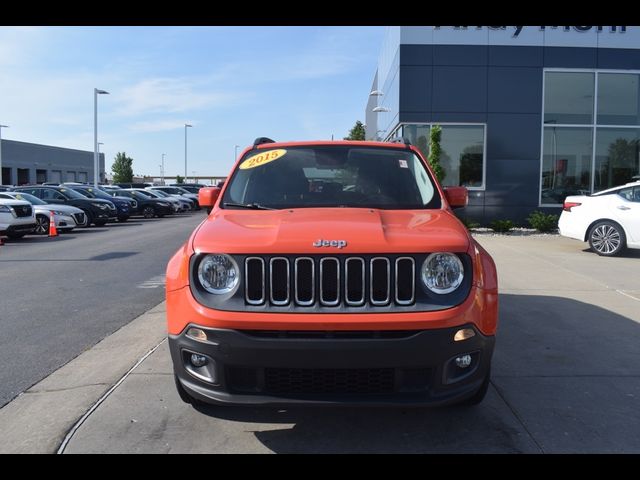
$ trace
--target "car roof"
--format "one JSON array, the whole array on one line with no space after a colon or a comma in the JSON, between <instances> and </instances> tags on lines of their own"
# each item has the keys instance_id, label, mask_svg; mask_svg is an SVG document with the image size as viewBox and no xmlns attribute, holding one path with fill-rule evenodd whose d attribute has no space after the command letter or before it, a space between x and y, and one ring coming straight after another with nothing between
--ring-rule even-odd
<instances>
[{"instance_id":1,"label":"car roof","mask_svg":"<svg viewBox=\"0 0 640 480\"><path fill-rule=\"evenodd\" d=\"M23 200L13 199L6 199L0 198L0 202L1 204L10 205L22 205L26 204L27 205L32 205L28 202Z\"/></svg>"},{"instance_id":2,"label":"car roof","mask_svg":"<svg viewBox=\"0 0 640 480\"><path fill-rule=\"evenodd\" d=\"M609 189L594 193L592 196L596 196L605 195L609 193L615 192L621 189L637 186L640 186L640 180L632 182L626 184L617 186Z\"/></svg>"}]
</instances>

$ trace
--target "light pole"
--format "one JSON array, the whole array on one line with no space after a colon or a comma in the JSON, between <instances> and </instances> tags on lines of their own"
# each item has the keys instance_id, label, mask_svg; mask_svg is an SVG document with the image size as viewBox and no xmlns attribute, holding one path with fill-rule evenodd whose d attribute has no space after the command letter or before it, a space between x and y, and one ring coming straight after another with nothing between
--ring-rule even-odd
<instances>
[{"instance_id":1,"label":"light pole","mask_svg":"<svg viewBox=\"0 0 640 480\"><path fill-rule=\"evenodd\" d=\"M193 126L189 124L184 123L185 131L185 178L184 182L187 183L188 174L187 173L187 128L189 128Z\"/></svg>"},{"instance_id":2,"label":"light pole","mask_svg":"<svg viewBox=\"0 0 640 480\"><path fill-rule=\"evenodd\" d=\"M3 183L2 164L2 141L1 136L2 128L10 128L6 125L1 125L0 123L0 185L4 184Z\"/></svg>"},{"instance_id":3,"label":"light pole","mask_svg":"<svg viewBox=\"0 0 640 480\"><path fill-rule=\"evenodd\" d=\"M97 130L98 126L97 115L97 99L99 94L109 94L109 92L95 88L94 89L94 187L97 188L98 186L99 169L98 148Z\"/></svg>"},{"instance_id":4,"label":"light pole","mask_svg":"<svg viewBox=\"0 0 640 480\"><path fill-rule=\"evenodd\" d=\"M165 185L164 172L165 172L164 165L165 153L162 153L162 157L161 172L161 179L162 185Z\"/></svg>"},{"instance_id":5,"label":"light pole","mask_svg":"<svg viewBox=\"0 0 640 480\"><path fill-rule=\"evenodd\" d=\"M235 150L234 163L235 161L236 159L237 161L238 154L238 150L240 147L240 145L235 145L234 148L235 146Z\"/></svg>"},{"instance_id":6,"label":"light pole","mask_svg":"<svg viewBox=\"0 0 640 480\"><path fill-rule=\"evenodd\" d=\"M97 149L98 153L98 162L99 164L100 156L100 145L104 145L104 143L103 142L99 142L97 143L98 147Z\"/></svg>"}]
</instances>

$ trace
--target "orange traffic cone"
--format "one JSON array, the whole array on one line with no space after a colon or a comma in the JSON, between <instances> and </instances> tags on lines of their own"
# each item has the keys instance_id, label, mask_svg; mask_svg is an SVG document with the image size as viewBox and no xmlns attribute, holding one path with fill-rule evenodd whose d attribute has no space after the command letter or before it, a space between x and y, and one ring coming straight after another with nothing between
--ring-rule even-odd
<instances>
[{"instance_id":1,"label":"orange traffic cone","mask_svg":"<svg viewBox=\"0 0 640 480\"><path fill-rule=\"evenodd\" d=\"M58 235L57 229L55 223L54 212L50 210L49 236L50 237L57 237Z\"/></svg>"}]
</instances>

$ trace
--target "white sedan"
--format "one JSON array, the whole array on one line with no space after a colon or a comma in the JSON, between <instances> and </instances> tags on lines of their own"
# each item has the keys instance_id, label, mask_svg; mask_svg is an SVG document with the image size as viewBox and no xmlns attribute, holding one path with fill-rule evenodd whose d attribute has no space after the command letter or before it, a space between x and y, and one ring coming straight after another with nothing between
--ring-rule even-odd
<instances>
[{"instance_id":1,"label":"white sedan","mask_svg":"<svg viewBox=\"0 0 640 480\"><path fill-rule=\"evenodd\" d=\"M640 249L640 181L627 184L587 196L569 196L565 200L559 223L560 234L567 237L590 243L591 249L601 256L613 256L619 254L626 248Z\"/></svg>"}]
</instances>

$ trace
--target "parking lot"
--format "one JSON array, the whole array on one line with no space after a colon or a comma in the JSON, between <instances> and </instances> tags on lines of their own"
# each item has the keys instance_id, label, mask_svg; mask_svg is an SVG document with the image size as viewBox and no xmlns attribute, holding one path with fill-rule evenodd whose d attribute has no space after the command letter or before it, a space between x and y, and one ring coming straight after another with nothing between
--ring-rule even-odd
<instances>
[{"instance_id":1,"label":"parking lot","mask_svg":"<svg viewBox=\"0 0 640 480\"><path fill-rule=\"evenodd\" d=\"M0 249L0 283L2 287L2 307L0 314L0 407L32 385L164 299L164 273L168 259L188 237L191 232L206 216L202 210L159 218L148 219L134 217L124 223L110 223L102 227L77 228L73 232L54 237L31 235L15 240L7 239Z\"/></svg>"},{"instance_id":2,"label":"parking lot","mask_svg":"<svg viewBox=\"0 0 640 480\"><path fill-rule=\"evenodd\" d=\"M481 235L477 237L496 259L500 281L500 323L490 391L484 402L476 407L454 407L441 409L315 408L278 409L270 408L206 407L197 410L181 402L176 394L166 342L162 341L164 324L158 320L148 320L147 335L158 338L159 347L131 372L76 430L65 448L66 453L95 452L198 452L233 453L264 452L290 453L297 452L419 453L438 452L497 453L640 452L640 321L640 254L636 251L617 258L601 258L585 250L585 244L557 236L505 236ZM64 380L62 368L60 377L70 391L82 387L83 379ZM162 304L151 315L162 318ZM6 422L0 411L0 424Z\"/></svg>"}]
</instances>

